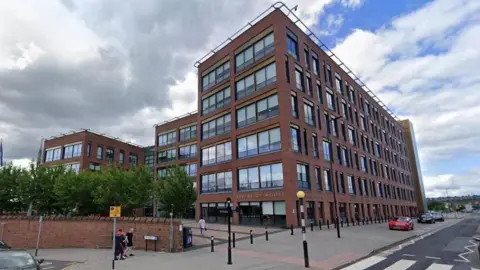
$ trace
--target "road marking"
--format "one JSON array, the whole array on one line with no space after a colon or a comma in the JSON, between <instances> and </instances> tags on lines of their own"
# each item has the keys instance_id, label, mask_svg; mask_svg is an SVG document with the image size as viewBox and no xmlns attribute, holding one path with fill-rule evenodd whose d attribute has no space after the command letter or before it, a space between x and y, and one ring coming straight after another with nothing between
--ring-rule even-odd
<instances>
[{"instance_id":1,"label":"road marking","mask_svg":"<svg viewBox=\"0 0 480 270\"><path fill-rule=\"evenodd\" d=\"M424 257L428 259L434 259L439 260L442 258L438 257L426 256Z\"/></svg>"},{"instance_id":2,"label":"road marking","mask_svg":"<svg viewBox=\"0 0 480 270\"><path fill-rule=\"evenodd\" d=\"M356 263L345 268L342 269L344 270L354 270L365 269L382 261L386 259L385 257L379 256L372 256L368 258L367 258Z\"/></svg>"},{"instance_id":3,"label":"road marking","mask_svg":"<svg viewBox=\"0 0 480 270\"><path fill-rule=\"evenodd\" d=\"M43 261L42 266L46 265L50 265L53 263L51 262L44 262Z\"/></svg>"},{"instance_id":4,"label":"road marking","mask_svg":"<svg viewBox=\"0 0 480 270\"><path fill-rule=\"evenodd\" d=\"M474 250L474 248L478 246L476 242L473 241L475 240L469 240L469 242L471 245L466 246L463 248L468 250L468 251L458 255L459 257L463 259L463 262L469 262L471 261L463 256L476 252ZM462 261L460 260L454 260L457 261Z\"/></svg>"},{"instance_id":5,"label":"road marking","mask_svg":"<svg viewBox=\"0 0 480 270\"><path fill-rule=\"evenodd\" d=\"M387 270L404 270L408 268L414 264L415 264L416 261L411 260L407 260L401 259L394 264L384 269Z\"/></svg>"},{"instance_id":6,"label":"road marking","mask_svg":"<svg viewBox=\"0 0 480 270\"><path fill-rule=\"evenodd\" d=\"M409 254L403 254L403 256L411 257L415 257L417 255Z\"/></svg>"},{"instance_id":7,"label":"road marking","mask_svg":"<svg viewBox=\"0 0 480 270\"><path fill-rule=\"evenodd\" d=\"M434 263L430 265L426 270L448 270L452 269L453 265L440 264Z\"/></svg>"},{"instance_id":8,"label":"road marking","mask_svg":"<svg viewBox=\"0 0 480 270\"><path fill-rule=\"evenodd\" d=\"M42 267L43 270L52 269L56 267L54 266L50 266L46 267Z\"/></svg>"}]
</instances>

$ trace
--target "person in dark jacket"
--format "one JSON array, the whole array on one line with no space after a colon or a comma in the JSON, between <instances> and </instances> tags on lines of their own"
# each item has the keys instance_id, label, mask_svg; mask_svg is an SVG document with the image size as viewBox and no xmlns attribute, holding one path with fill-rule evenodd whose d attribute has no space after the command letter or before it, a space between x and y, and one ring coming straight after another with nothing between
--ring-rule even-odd
<instances>
[{"instance_id":1,"label":"person in dark jacket","mask_svg":"<svg viewBox=\"0 0 480 270\"><path fill-rule=\"evenodd\" d=\"M127 237L127 250L128 256L134 256L133 252L132 254L133 246L133 233L134 229L132 228L130 228L129 233L128 231L126 235Z\"/></svg>"},{"instance_id":2,"label":"person in dark jacket","mask_svg":"<svg viewBox=\"0 0 480 270\"><path fill-rule=\"evenodd\" d=\"M115 252L114 257L115 255L115 260L119 260L118 259L124 260L125 258L123 255L123 249L122 244L124 240L124 237L122 229L119 229L115 234Z\"/></svg>"}]
</instances>

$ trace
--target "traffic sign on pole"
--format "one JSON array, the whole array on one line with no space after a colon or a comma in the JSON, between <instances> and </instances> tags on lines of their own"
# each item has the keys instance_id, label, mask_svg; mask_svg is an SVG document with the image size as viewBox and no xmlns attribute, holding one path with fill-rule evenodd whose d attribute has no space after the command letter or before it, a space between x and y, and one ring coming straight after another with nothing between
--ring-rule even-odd
<instances>
[{"instance_id":1,"label":"traffic sign on pole","mask_svg":"<svg viewBox=\"0 0 480 270\"><path fill-rule=\"evenodd\" d=\"M119 206L111 206L110 209L110 217L117 218L117 217L121 217L121 207Z\"/></svg>"}]
</instances>

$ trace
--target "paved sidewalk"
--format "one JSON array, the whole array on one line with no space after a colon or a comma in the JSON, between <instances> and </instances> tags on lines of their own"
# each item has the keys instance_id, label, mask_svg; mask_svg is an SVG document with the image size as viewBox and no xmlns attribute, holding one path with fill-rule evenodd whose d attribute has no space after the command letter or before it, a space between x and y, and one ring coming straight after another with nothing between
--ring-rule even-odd
<instances>
[{"instance_id":1,"label":"paved sidewalk","mask_svg":"<svg viewBox=\"0 0 480 270\"><path fill-rule=\"evenodd\" d=\"M155 269L186 269L190 268L212 270L228 269L237 270L243 269L258 270L274 269L283 270L290 270L303 269L302 235L300 230L296 228L294 236L290 235L290 230L283 230L269 235L269 241L265 241L265 235L256 236L253 246L248 239L236 241L236 247L233 251L233 265L226 265L227 251L227 244L221 241L215 247L215 252L211 253L209 247L201 248L186 252L173 254L137 251L135 256L122 261L117 261L115 268L120 270ZM307 240L309 245L310 267L314 269L332 269L368 255L373 251L411 237L444 227L452 225L462 219L448 219L444 222L439 222L435 224L415 224L415 230L409 232L389 231L386 223L345 227L341 228L341 238L337 239L336 232L333 228L320 230L316 226L314 233L307 229ZM86 270L111 269L111 250L101 250L69 249L67 250L40 250L39 256L44 258L71 261L84 261L84 263L73 266L68 269Z\"/></svg>"}]
</instances>

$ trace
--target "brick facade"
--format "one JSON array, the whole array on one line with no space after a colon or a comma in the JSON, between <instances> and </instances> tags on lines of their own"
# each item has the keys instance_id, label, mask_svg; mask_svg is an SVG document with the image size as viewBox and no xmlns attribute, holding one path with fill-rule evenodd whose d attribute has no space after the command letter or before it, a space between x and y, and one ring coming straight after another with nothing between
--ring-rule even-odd
<instances>
[{"instance_id":1,"label":"brick facade","mask_svg":"<svg viewBox=\"0 0 480 270\"><path fill-rule=\"evenodd\" d=\"M41 233L39 248L112 248L112 241L113 219L102 217L55 217L44 217ZM157 251L168 251L170 245L169 236L169 220L146 218L117 218L117 229L120 228L125 232L132 228L134 229L134 244L137 249L145 249L145 242L143 238L145 235L158 237L157 246ZM35 248L36 244L39 226L39 217L13 216L0 216L0 223L6 223L4 229L3 236L3 240L14 248ZM180 220L174 220L174 252L183 252L182 234L179 230ZM149 242L148 249L154 251L154 246L153 242Z\"/></svg>"}]
</instances>

